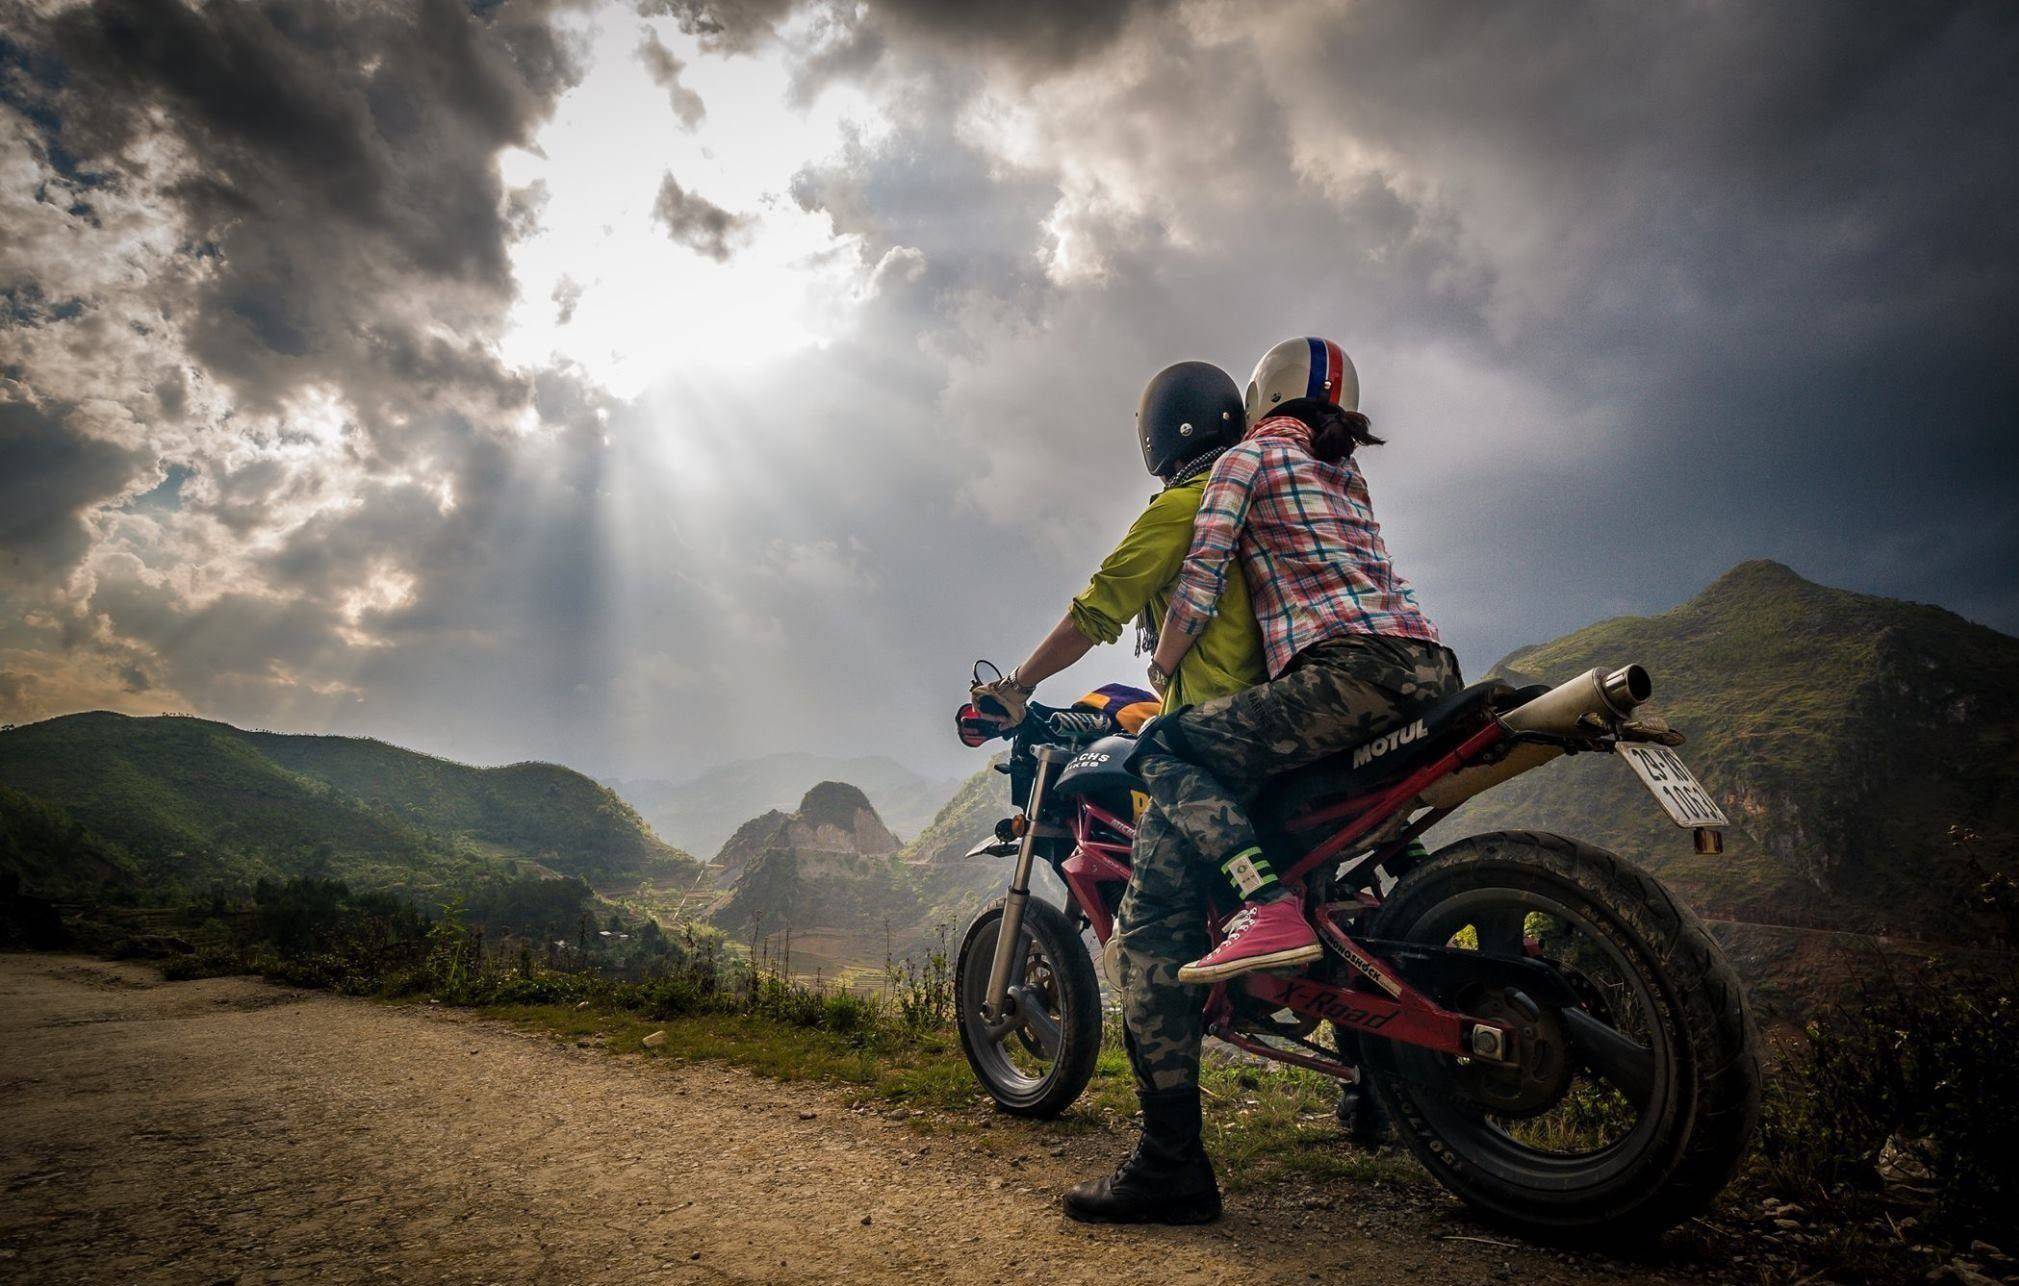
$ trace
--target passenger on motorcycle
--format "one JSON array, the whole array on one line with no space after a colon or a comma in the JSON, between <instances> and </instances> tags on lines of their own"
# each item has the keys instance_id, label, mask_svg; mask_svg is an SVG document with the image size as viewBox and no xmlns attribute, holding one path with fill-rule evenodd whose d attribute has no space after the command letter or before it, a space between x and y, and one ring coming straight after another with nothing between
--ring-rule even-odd
<instances>
[{"instance_id":1,"label":"passenger on motorcycle","mask_svg":"<svg viewBox=\"0 0 2019 1286\"><path fill-rule=\"evenodd\" d=\"M1247 407L1253 422L1245 440L1216 463L1151 667L1152 679L1178 665L1214 615L1236 555L1247 576L1263 631L1271 680L1266 685L1157 720L1138 749L1135 767L1181 834L1217 865L1242 904L1218 946L1178 971L1185 982L1211 983L1259 969L1303 964L1321 955L1315 933L1263 850L1243 806L1267 778L1364 742L1407 711L1461 686L1457 663L1389 558L1354 451L1380 442L1358 408L1358 375L1337 344L1302 337L1279 344L1262 358L1248 387Z\"/></svg>"},{"instance_id":2,"label":"passenger on motorcycle","mask_svg":"<svg viewBox=\"0 0 2019 1286\"><path fill-rule=\"evenodd\" d=\"M1210 1221L1221 1208L1216 1181L1200 1140L1198 1065L1203 1033L1200 986L1256 969L1301 966L1322 953L1298 900L1283 888L1243 808L1266 778L1367 740L1402 712L1461 686L1458 666L1390 562L1354 452L1380 442L1358 410L1358 375L1336 343L1301 337L1275 346L1257 364L1246 398L1247 436L1214 464L1151 665L1152 685L1166 686L1225 606L1231 575L1241 569L1262 629L1270 682L1209 701L1174 709L1145 726L1132 763L1152 796L1132 849L1133 874L1117 918L1125 1035L1144 1110L1143 1136L1116 1174L1078 1185L1064 1197L1067 1214L1084 1220L1177 1223ZM1239 904L1219 945L1208 952L1207 913L1217 891Z\"/></svg>"}]
</instances>

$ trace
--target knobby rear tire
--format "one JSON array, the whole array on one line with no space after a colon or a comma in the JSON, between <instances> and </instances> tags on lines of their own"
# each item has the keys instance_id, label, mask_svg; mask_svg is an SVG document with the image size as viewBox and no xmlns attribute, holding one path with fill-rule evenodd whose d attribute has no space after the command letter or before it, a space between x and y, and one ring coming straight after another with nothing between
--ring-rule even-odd
<instances>
[{"instance_id":1,"label":"knobby rear tire","mask_svg":"<svg viewBox=\"0 0 2019 1286\"><path fill-rule=\"evenodd\" d=\"M1406 939L1414 923L1445 899L1476 889L1513 886L1551 892L1584 903L1632 952L1655 991L1677 1055L1674 1097L1666 1104L1662 1122L1628 1176L1587 1190L1552 1191L1542 1186L1517 1186L1486 1173L1433 1127L1422 1105L1426 1090L1387 1077L1375 1080L1400 1134L1435 1179L1480 1213L1535 1236L1621 1245L1642 1242L1700 1212L1730 1180L1751 1142L1759 1117L1761 1084L1760 1039L1744 1004L1740 979L1700 921L1655 878L1623 858L1579 841L1552 834L1509 832L1472 836L1442 850L1398 883L1378 912L1370 932L1377 938Z\"/></svg>"},{"instance_id":2,"label":"knobby rear tire","mask_svg":"<svg viewBox=\"0 0 2019 1286\"><path fill-rule=\"evenodd\" d=\"M1035 1087L1008 1085L993 1075L962 1014L955 1015L962 1048L974 1074L1004 1113L1043 1119L1055 1117L1078 1098L1094 1074L1103 1034L1099 986L1092 960L1070 920L1055 906L1033 895L1027 904L1022 927L1052 964L1059 995L1060 1052L1047 1073ZM966 930L958 953L954 982L956 1006L983 989L992 961L996 925L1000 923L1006 899L998 898L979 913ZM970 990L971 977L980 981Z\"/></svg>"}]
</instances>

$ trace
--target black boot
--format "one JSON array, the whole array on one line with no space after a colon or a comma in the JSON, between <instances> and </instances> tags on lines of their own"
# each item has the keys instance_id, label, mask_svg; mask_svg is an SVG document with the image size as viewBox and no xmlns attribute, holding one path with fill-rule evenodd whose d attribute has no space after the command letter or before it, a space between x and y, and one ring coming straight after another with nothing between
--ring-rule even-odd
<instances>
[{"instance_id":1,"label":"black boot","mask_svg":"<svg viewBox=\"0 0 2019 1286\"><path fill-rule=\"evenodd\" d=\"M1062 1198L1066 1216L1082 1222L1186 1224L1210 1223L1221 1214L1221 1198L1213 1170L1201 1141L1201 1102L1197 1087L1138 1093L1144 1117L1142 1132L1132 1152L1113 1175L1075 1185Z\"/></svg>"},{"instance_id":2,"label":"black boot","mask_svg":"<svg viewBox=\"0 0 2019 1286\"><path fill-rule=\"evenodd\" d=\"M1363 1147L1374 1148L1389 1141L1391 1133L1389 1118L1379 1096L1370 1084L1363 1082L1342 1084L1335 1114L1350 1141Z\"/></svg>"}]
</instances>

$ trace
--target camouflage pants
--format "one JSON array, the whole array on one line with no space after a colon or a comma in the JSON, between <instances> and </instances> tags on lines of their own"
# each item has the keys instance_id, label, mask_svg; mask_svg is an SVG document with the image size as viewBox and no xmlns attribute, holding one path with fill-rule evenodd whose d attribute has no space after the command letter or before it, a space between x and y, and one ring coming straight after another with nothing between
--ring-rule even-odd
<instances>
[{"instance_id":1,"label":"camouflage pants","mask_svg":"<svg viewBox=\"0 0 2019 1286\"><path fill-rule=\"evenodd\" d=\"M1232 901L1235 895L1217 864L1259 842L1243 806L1268 778L1370 739L1406 711L1453 691L1462 683L1455 658L1444 648L1408 640L1353 635L1317 644L1299 656L1280 678L1191 708L1174 717L1176 735L1147 745L1135 762L1152 801L1139 822L1133 850L1133 876L1119 908L1117 953L1127 1050L1138 1084L1143 1089L1171 1089L1196 1083L1206 988L1178 984L1176 969L1208 950L1207 919L1213 900Z\"/></svg>"}]
</instances>

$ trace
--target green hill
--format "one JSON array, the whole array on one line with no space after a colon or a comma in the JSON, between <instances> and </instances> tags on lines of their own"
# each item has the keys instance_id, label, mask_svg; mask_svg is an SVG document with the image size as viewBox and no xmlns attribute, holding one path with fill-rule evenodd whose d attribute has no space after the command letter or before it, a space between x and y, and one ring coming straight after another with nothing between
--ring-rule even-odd
<instances>
[{"instance_id":1,"label":"green hill","mask_svg":"<svg viewBox=\"0 0 2019 1286\"><path fill-rule=\"evenodd\" d=\"M1815 585L1775 562L1755 561L1737 566L1694 599L1658 616L1611 619L1506 657L1492 671L1516 682L1559 682L1591 667L1638 662L1655 678L1654 709L1690 736L1681 754L1734 820L1724 857L1697 857L1684 833L1662 816L1626 767L1602 756L1580 756L1532 773L1480 797L1437 831L1439 836L1505 827L1558 830L1608 845L1657 871L1709 916L1960 941L1973 936L1973 895L1989 874L2019 872L2019 791L2019 642L1942 609Z\"/></svg>"},{"instance_id":2,"label":"green hill","mask_svg":"<svg viewBox=\"0 0 2019 1286\"><path fill-rule=\"evenodd\" d=\"M367 739L240 732L247 743L275 764L371 805L417 829L460 836L498 854L534 860L557 871L598 881L692 873L692 858L660 840L630 805L609 789L572 770L553 764L526 762L495 768L475 768Z\"/></svg>"},{"instance_id":3,"label":"green hill","mask_svg":"<svg viewBox=\"0 0 2019 1286\"><path fill-rule=\"evenodd\" d=\"M659 841L620 799L577 773L546 764L476 769L369 740L251 733L220 723L181 717L137 718L99 712L57 718L0 733L0 785L60 812L98 840L130 855L136 875L153 890L241 886L260 878L323 871L365 886L428 890L455 887L497 867L500 858L521 859L599 883L692 874L692 859ZM10 816L26 810L0 799Z\"/></svg>"},{"instance_id":4,"label":"green hill","mask_svg":"<svg viewBox=\"0 0 2019 1286\"><path fill-rule=\"evenodd\" d=\"M0 874L16 876L19 887L35 890L47 896L70 898L86 896L94 889L135 887L141 878L138 865L124 849L93 834L61 808L0 785Z\"/></svg>"}]
</instances>

